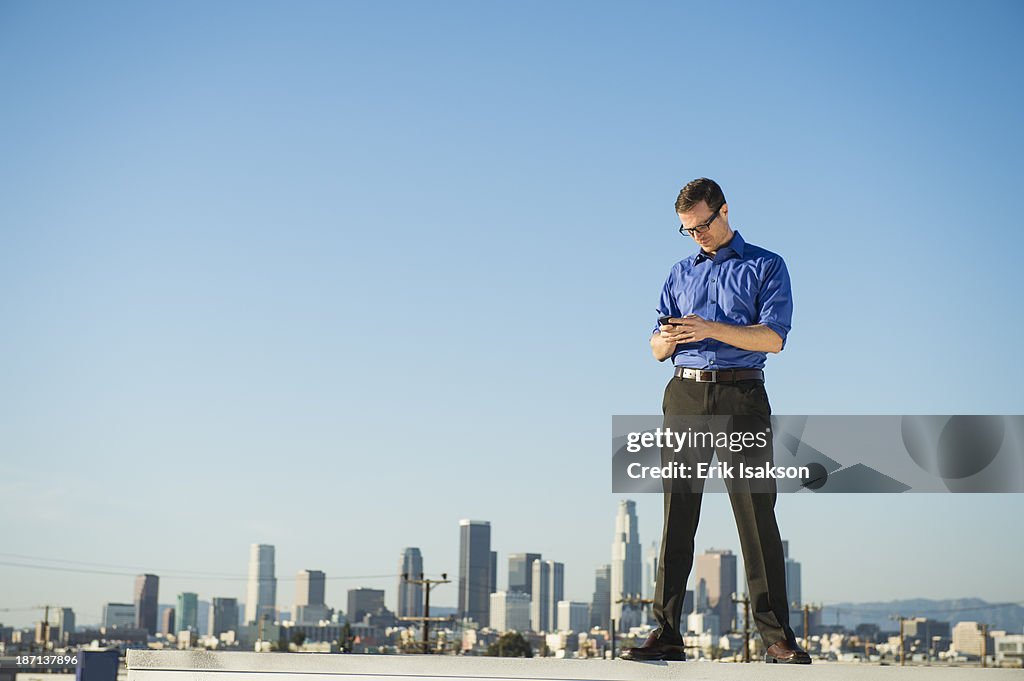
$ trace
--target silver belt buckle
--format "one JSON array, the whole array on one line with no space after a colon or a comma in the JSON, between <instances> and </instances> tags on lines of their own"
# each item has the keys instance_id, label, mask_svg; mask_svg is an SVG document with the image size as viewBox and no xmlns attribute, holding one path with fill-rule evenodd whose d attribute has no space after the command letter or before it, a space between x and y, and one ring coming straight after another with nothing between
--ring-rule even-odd
<instances>
[{"instance_id":1,"label":"silver belt buckle","mask_svg":"<svg viewBox=\"0 0 1024 681\"><path fill-rule=\"evenodd\" d=\"M717 371L713 370L706 370L694 369L695 376L694 377L695 382L710 382L714 383L717 382ZM706 379L702 377L706 374L710 374L710 378Z\"/></svg>"}]
</instances>

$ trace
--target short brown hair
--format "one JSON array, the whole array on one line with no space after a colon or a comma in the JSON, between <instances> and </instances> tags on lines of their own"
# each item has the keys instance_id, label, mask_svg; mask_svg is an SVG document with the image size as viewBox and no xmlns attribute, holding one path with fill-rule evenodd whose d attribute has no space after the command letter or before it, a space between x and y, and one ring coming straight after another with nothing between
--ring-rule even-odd
<instances>
[{"instance_id":1,"label":"short brown hair","mask_svg":"<svg viewBox=\"0 0 1024 681\"><path fill-rule=\"evenodd\" d=\"M715 181L708 178L698 178L686 184L680 192L676 201L675 208L677 213L687 212L703 200L712 211L718 210L726 201L722 189Z\"/></svg>"}]
</instances>

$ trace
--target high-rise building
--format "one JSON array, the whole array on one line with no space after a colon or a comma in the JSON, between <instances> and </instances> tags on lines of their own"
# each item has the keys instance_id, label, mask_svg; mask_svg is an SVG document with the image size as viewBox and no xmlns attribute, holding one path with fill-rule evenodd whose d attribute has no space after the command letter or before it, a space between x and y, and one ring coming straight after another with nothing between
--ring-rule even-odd
<instances>
[{"instance_id":1,"label":"high-rise building","mask_svg":"<svg viewBox=\"0 0 1024 681\"><path fill-rule=\"evenodd\" d=\"M587 603L577 602L573 602L565 600L561 600L557 604L556 608L557 612L557 631L569 631L577 633L588 631L588 624L589 608Z\"/></svg>"},{"instance_id":2,"label":"high-rise building","mask_svg":"<svg viewBox=\"0 0 1024 681\"><path fill-rule=\"evenodd\" d=\"M787 596L792 609L799 609L802 605L801 582L801 563L793 559L789 555L789 544L788 540L782 540L785 560L785 565Z\"/></svg>"},{"instance_id":3,"label":"high-rise building","mask_svg":"<svg viewBox=\"0 0 1024 681\"><path fill-rule=\"evenodd\" d=\"M660 555L659 547L656 542L652 542L645 553L643 563L643 576L642 593L644 599L653 599L656 589L656 584L658 567L658 563ZM641 611L646 614L647 623L657 626L653 616L653 609L644 607Z\"/></svg>"},{"instance_id":4,"label":"high-rise building","mask_svg":"<svg viewBox=\"0 0 1024 681\"><path fill-rule=\"evenodd\" d=\"M151 635L158 634L157 625L158 598L159 576L151 574L143 574L137 576L135 584L134 601L134 606L136 610L136 628L144 629Z\"/></svg>"},{"instance_id":5,"label":"high-rise building","mask_svg":"<svg viewBox=\"0 0 1024 681\"><path fill-rule=\"evenodd\" d=\"M490 551L489 576L489 589L488 594L497 592L497 551Z\"/></svg>"},{"instance_id":6,"label":"high-rise building","mask_svg":"<svg viewBox=\"0 0 1024 681\"><path fill-rule=\"evenodd\" d=\"M298 573L296 580L296 594L294 620L297 624L315 624L328 618L328 609L325 603L325 572L317 570L303 570Z\"/></svg>"},{"instance_id":7,"label":"high-rise building","mask_svg":"<svg viewBox=\"0 0 1024 681\"><path fill-rule=\"evenodd\" d=\"M696 557L695 581L697 594L695 611L699 614L706 608L713 610L718 616L718 623L723 634L734 627L736 605L732 600L737 591L737 559L731 550L719 550L711 548ZM701 585L704 581L703 596ZM701 602L706 598L706 603Z\"/></svg>"},{"instance_id":8,"label":"high-rise building","mask_svg":"<svg viewBox=\"0 0 1024 681\"><path fill-rule=\"evenodd\" d=\"M647 599L652 598L656 588L657 571L660 552L657 542L652 542L645 553L643 565L643 588L642 590L643 598Z\"/></svg>"},{"instance_id":9,"label":"high-rise building","mask_svg":"<svg viewBox=\"0 0 1024 681\"><path fill-rule=\"evenodd\" d=\"M175 634L176 615L176 611L174 607L168 607L164 610L161 625L161 632L165 634Z\"/></svg>"},{"instance_id":10,"label":"high-rise building","mask_svg":"<svg viewBox=\"0 0 1024 681\"><path fill-rule=\"evenodd\" d=\"M197 607L197 624L199 636L205 636L210 633L212 604L209 601L199 600Z\"/></svg>"},{"instance_id":11,"label":"high-rise building","mask_svg":"<svg viewBox=\"0 0 1024 681\"><path fill-rule=\"evenodd\" d=\"M135 628L136 622L136 610L134 604L114 603L108 603L103 606L103 626L107 628L115 628L128 629Z\"/></svg>"},{"instance_id":12,"label":"high-rise building","mask_svg":"<svg viewBox=\"0 0 1024 681\"><path fill-rule=\"evenodd\" d=\"M604 564L595 569L595 585L590 612L590 626L605 629L610 626L611 606L611 564Z\"/></svg>"},{"instance_id":13,"label":"high-rise building","mask_svg":"<svg viewBox=\"0 0 1024 681\"><path fill-rule=\"evenodd\" d=\"M792 627L800 636L804 636L803 625L801 583L801 564L790 557L788 540L782 540L785 564L786 588L789 605L789 618Z\"/></svg>"},{"instance_id":14,"label":"high-rise building","mask_svg":"<svg viewBox=\"0 0 1024 681\"><path fill-rule=\"evenodd\" d=\"M705 610L701 612L693 612L686 616L687 629L698 634L709 633L714 639L720 636L725 632L722 627L716 610Z\"/></svg>"},{"instance_id":15,"label":"high-rise building","mask_svg":"<svg viewBox=\"0 0 1024 681\"><path fill-rule=\"evenodd\" d=\"M957 652L978 657L989 654L992 650L979 623L975 621L963 621L957 623L952 630L952 644L951 648Z\"/></svg>"},{"instance_id":16,"label":"high-rise building","mask_svg":"<svg viewBox=\"0 0 1024 681\"><path fill-rule=\"evenodd\" d=\"M349 589L347 597L347 608L348 622L353 623L360 622L367 613L375 613L384 607L384 602L385 594L384 590L365 588L360 588L356 589Z\"/></svg>"},{"instance_id":17,"label":"high-rise building","mask_svg":"<svg viewBox=\"0 0 1024 681\"><path fill-rule=\"evenodd\" d=\"M270 623L276 620L276 589L275 564L275 546L262 544L251 544L250 553L246 608L246 617L248 622L255 623L265 615Z\"/></svg>"},{"instance_id":18,"label":"high-rise building","mask_svg":"<svg viewBox=\"0 0 1024 681\"><path fill-rule=\"evenodd\" d=\"M564 566L561 562L537 560L533 564L533 586L534 592L531 599L531 624L534 631L541 632L553 632L557 625L557 603L563 599L564 593Z\"/></svg>"},{"instance_id":19,"label":"high-rise building","mask_svg":"<svg viewBox=\"0 0 1024 681\"><path fill-rule=\"evenodd\" d=\"M318 570L300 570L296 579L296 605L321 605L325 604L325 572Z\"/></svg>"},{"instance_id":20,"label":"high-rise building","mask_svg":"<svg viewBox=\"0 0 1024 681\"><path fill-rule=\"evenodd\" d=\"M397 612L398 617L422 617L424 604L423 585L410 583L404 580L400 575L408 575L409 580L420 580L423 573L423 562L420 549L415 547L408 547L403 550L400 558Z\"/></svg>"},{"instance_id":21,"label":"high-rise building","mask_svg":"<svg viewBox=\"0 0 1024 681\"><path fill-rule=\"evenodd\" d=\"M904 637L912 644L915 640L924 647L930 648L935 638L948 642L951 638L951 624L947 621L939 621L924 617L915 617L904 620Z\"/></svg>"},{"instance_id":22,"label":"high-rise building","mask_svg":"<svg viewBox=\"0 0 1024 681\"><path fill-rule=\"evenodd\" d=\"M696 578L694 606L692 612L698 614L705 612L710 608L708 601L708 587L706 579L702 578Z\"/></svg>"},{"instance_id":23,"label":"high-rise building","mask_svg":"<svg viewBox=\"0 0 1024 681\"><path fill-rule=\"evenodd\" d=\"M51 626L48 622L39 621L35 623L34 637L32 641L37 644L44 644L44 642L58 642L59 630L55 627Z\"/></svg>"},{"instance_id":24,"label":"high-rise building","mask_svg":"<svg viewBox=\"0 0 1024 681\"><path fill-rule=\"evenodd\" d=\"M532 595L532 585L533 563L541 559L541 553L515 553L508 556L508 590Z\"/></svg>"},{"instance_id":25,"label":"high-rise building","mask_svg":"<svg viewBox=\"0 0 1024 681\"><path fill-rule=\"evenodd\" d=\"M619 503L612 549L611 576L611 617L615 619L618 631L627 631L631 626L640 626L642 609L617 602L621 599L639 596L642 592L642 561L635 501L622 499Z\"/></svg>"},{"instance_id":26,"label":"high-rise building","mask_svg":"<svg viewBox=\"0 0 1024 681\"><path fill-rule=\"evenodd\" d=\"M491 531L490 522L464 519L460 521L460 552L458 594L458 615L459 619L470 618L482 626L486 626L489 621L489 599L491 580Z\"/></svg>"},{"instance_id":27,"label":"high-rise building","mask_svg":"<svg viewBox=\"0 0 1024 681\"><path fill-rule=\"evenodd\" d=\"M56 634L56 641L61 644L66 644L69 638L75 631L75 615L72 608L64 608L58 609L58 618Z\"/></svg>"},{"instance_id":28,"label":"high-rise building","mask_svg":"<svg viewBox=\"0 0 1024 681\"><path fill-rule=\"evenodd\" d=\"M238 631L238 603L236 598L214 597L212 601L210 620L210 635L218 636L229 631Z\"/></svg>"},{"instance_id":29,"label":"high-rise building","mask_svg":"<svg viewBox=\"0 0 1024 681\"><path fill-rule=\"evenodd\" d=\"M533 593L531 597L531 606L530 613L531 629L536 632L542 632L549 631L549 612L546 604L550 601L550 567L549 562L537 561L533 563Z\"/></svg>"},{"instance_id":30,"label":"high-rise building","mask_svg":"<svg viewBox=\"0 0 1024 681\"><path fill-rule=\"evenodd\" d=\"M527 632L530 628L530 598L528 594L517 591L501 591L490 594L490 627L500 632L510 631Z\"/></svg>"},{"instance_id":31,"label":"high-rise building","mask_svg":"<svg viewBox=\"0 0 1024 681\"><path fill-rule=\"evenodd\" d=\"M188 631L198 633L199 628L198 623L198 594L190 592L184 592L178 595L176 611L177 613L177 631Z\"/></svg>"}]
</instances>

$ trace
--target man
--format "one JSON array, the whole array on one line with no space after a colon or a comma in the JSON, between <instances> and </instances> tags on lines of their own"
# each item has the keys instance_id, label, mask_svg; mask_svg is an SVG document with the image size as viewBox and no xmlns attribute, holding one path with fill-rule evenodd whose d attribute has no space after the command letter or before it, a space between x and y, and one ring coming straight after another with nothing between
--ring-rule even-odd
<instances>
[{"instance_id":1,"label":"man","mask_svg":"<svg viewBox=\"0 0 1024 681\"><path fill-rule=\"evenodd\" d=\"M717 182L702 177L687 184L679 194L675 209L681 221L680 232L689 234L700 247L700 251L674 265L665 283L658 309L660 321L649 342L654 356L659 362L671 357L675 368L664 394L663 409L665 417L720 416L743 422L752 430L770 428L770 407L764 387L763 367L767 354L781 352L791 325L792 301L788 271L781 256L746 242L729 224L729 207ZM739 534L749 590L751 613L767 649L765 661L808 665L811 657L798 646L788 620L789 613L783 548L775 516L776 489L774 478L757 486L728 478L726 482ZM686 660L680 626L686 584L694 559L694 537L698 523L704 480L695 485L665 487L664 524L653 611L659 625L642 646L625 649L623 660ZM756 456L771 463L771 437ZM709 462L712 452L708 450L700 456ZM718 450L719 461L728 453Z\"/></svg>"}]
</instances>

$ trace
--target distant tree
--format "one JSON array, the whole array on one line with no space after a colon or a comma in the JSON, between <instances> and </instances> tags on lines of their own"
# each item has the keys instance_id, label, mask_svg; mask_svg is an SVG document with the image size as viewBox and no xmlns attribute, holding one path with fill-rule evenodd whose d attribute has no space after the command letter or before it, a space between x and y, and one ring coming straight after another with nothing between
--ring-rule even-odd
<instances>
[{"instance_id":1,"label":"distant tree","mask_svg":"<svg viewBox=\"0 0 1024 681\"><path fill-rule=\"evenodd\" d=\"M351 634L351 626L347 619L346 619L339 636L338 645L339 651L343 653L350 653L352 649L352 642L353 638Z\"/></svg>"},{"instance_id":2,"label":"distant tree","mask_svg":"<svg viewBox=\"0 0 1024 681\"><path fill-rule=\"evenodd\" d=\"M291 638L291 642L297 646L302 646L307 637L305 633L300 631L297 631L292 634Z\"/></svg>"},{"instance_id":3,"label":"distant tree","mask_svg":"<svg viewBox=\"0 0 1024 681\"><path fill-rule=\"evenodd\" d=\"M532 650L528 641L519 632L506 632L500 636L498 640L489 645L486 654L487 656L504 657L532 657Z\"/></svg>"}]
</instances>

